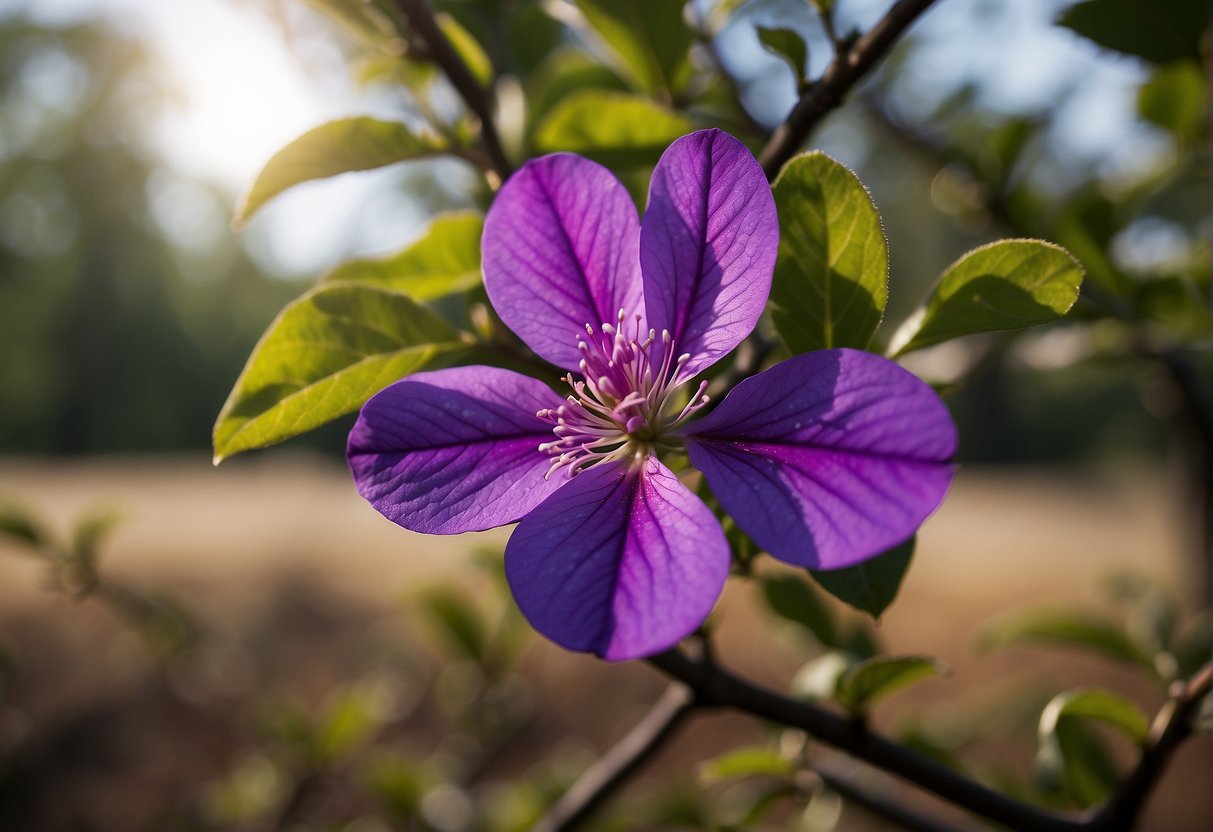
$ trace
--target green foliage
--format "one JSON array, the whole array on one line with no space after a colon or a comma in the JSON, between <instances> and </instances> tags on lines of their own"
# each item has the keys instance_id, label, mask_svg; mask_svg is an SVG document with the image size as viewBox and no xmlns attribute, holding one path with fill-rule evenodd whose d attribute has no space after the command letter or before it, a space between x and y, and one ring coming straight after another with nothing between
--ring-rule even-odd
<instances>
[{"instance_id":1,"label":"green foliage","mask_svg":"<svg viewBox=\"0 0 1213 832\"><path fill-rule=\"evenodd\" d=\"M1070 7L1058 18L1058 23L1104 47L1140 57L1159 64L1182 58L1199 59L1202 53L1202 37L1208 27L1210 16L1210 5L1202 0L1152 0L1146 3L1135 0L1086 0Z\"/></svg>"},{"instance_id":2,"label":"green foliage","mask_svg":"<svg viewBox=\"0 0 1213 832\"><path fill-rule=\"evenodd\" d=\"M394 21L370 0L303 0L309 5L333 20L359 42L398 61L403 48L403 41Z\"/></svg>"},{"instance_id":3,"label":"green foliage","mask_svg":"<svg viewBox=\"0 0 1213 832\"><path fill-rule=\"evenodd\" d=\"M700 769L700 779L709 784L722 781L756 777L789 777L795 772L794 763L776 751L766 746L748 746L735 749L701 764Z\"/></svg>"},{"instance_id":4,"label":"green foliage","mask_svg":"<svg viewBox=\"0 0 1213 832\"><path fill-rule=\"evenodd\" d=\"M16 541L36 549L47 544L49 539L39 520L22 505L13 500L5 499L0 499L0 534L12 538Z\"/></svg>"},{"instance_id":5,"label":"green foliage","mask_svg":"<svg viewBox=\"0 0 1213 832\"><path fill-rule=\"evenodd\" d=\"M332 121L308 131L279 151L269 160L237 207L234 222L238 226L246 223L265 203L289 188L307 181L328 177L347 172L368 170L408 160L421 158L441 152L445 144L436 138L420 136L404 124L383 121L368 117L357 117Z\"/></svg>"},{"instance_id":6,"label":"green foliage","mask_svg":"<svg viewBox=\"0 0 1213 832\"><path fill-rule=\"evenodd\" d=\"M847 604L878 619L895 598L910 564L917 538L911 539L881 555L851 567L834 570L809 570L813 577L823 588Z\"/></svg>"},{"instance_id":7,"label":"green foliage","mask_svg":"<svg viewBox=\"0 0 1213 832\"><path fill-rule=\"evenodd\" d=\"M816 592L801 578L793 575L782 574L763 577L761 581L762 590L768 607L777 615L798 625L825 647L838 647L835 621L831 612Z\"/></svg>"},{"instance_id":8,"label":"green foliage","mask_svg":"<svg viewBox=\"0 0 1213 832\"><path fill-rule=\"evenodd\" d=\"M476 38L461 25L452 15L440 13L434 17L438 25L473 76L482 86L491 87L494 79L493 67L490 59Z\"/></svg>"},{"instance_id":9,"label":"green foliage","mask_svg":"<svg viewBox=\"0 0 1213 832\"><path fill-rule=\"evenodd\" d=\"M646 97L611 90L588 89L570 93L553 107L536 129L534 137L535 150L539 153L570 151L590 158L610 168L633 168L653 165L673 140L693 130L694 126L686 117L662 107Z\"/></svg>"},{"instance_id":10,"label":"green foliage","mask_svg":"<svg viewBox=\"0 0 1213 832\"><path fill-rule=\"evenodd\" d=\"M1169 131L1178 141L1183 142L1196 138L1207 127L1208 111L1208 81L1205 74L1197 63L1190 61L1179 61L1159 68L1147 82L1139 89L1137 103L1139 113L1146 120Z\"/></svg>"},{"instance_id":11,"label":"green foliage","mask_svg":"<svg viewBox=\"0 0 1213 832\"><path fill-rule=\"evenodd\" d=\"M1035 763L1035 774L1046 792L1061 792L1080 808L1087 808L1105 799L1117 785L1119 778L1105 743L1082 720L1094 720L1118 730L1138 745L1144 742L1148 731L1148 719L1134 703L1118 695L1098 689L1078 689L1059 694L1043 709L1038 730L1039 748Z\"/></svg>"},{"instance_id":12,"label":"green foliage","mask_svg":"<svg viewBox=\"0 0 1213 832\"><path fill-rule=\"evenodd\" d=\"M791 685L791 693L795 698L811 702L830 702L837 698L840 682L849 669L858 663L859 659L851 654L840 651L830 651L819 656L802 666L793 678Z\"/></svg>"},{"instance_id":13,"label":"green foliage","mask_svg":"<svg viewBox=\"0 0 1213 832\"><path fill-rule=\"evenodd\" d=\"M852 666L838 679L836 697L842 705L852 711L863 711L876 701L918 681L947 674L946 666L936 660L923 657L910 656L906 657L873 657Z\"/></svg>"},{"instance_id":14,"label":"green foliage","mask_svg":"<svg viewBox=\"0 0 1213 832\"><path fill-rule=\"evenodd\" d=\"M420 608L451 649L467 658L482 664L486 659L485 650L488 639L485 626L472 599L465 594L448 585L439 585L425 591L418 596Z\"/></svg>"},{"instance_id":15,"label":"green foliage","mask_svg":"<svg viewBox=\"0 0 1213 832\"><path fill-rule=\"evenodd\" d=\"M1133 641L1123 627L1104 616L1078 609L1058 609L1054 610L1036 610L1008 617L990 625L979 635L978 646L984 651L1015 645L1047 644L1070 647L1097 653L1109 658L1137 665L1152 666L1150 660Z\"/></svg>"},{"instance_id":16,"label":"green foliage","mask_svg":"<svg viewBox=\"0 0 1213 832\"><path fill-rule=\"evenodd\" d=\"M780 223L780 242L770 301L772 319L781 337L793 353L833 347L867 348L881 320L887 300L888 250L879 215L865 188L849 169L819 151L796 156L783 168L773 187Z\"/></svg>"},{"instance_id":17,"label":"green foliage","mask_svg":"<svg viewBox=\"0 0 1213 832\"><path fill-rule=\"evenodd\" d=\"M806 75L808 56L808 48L802 36L793 29L782 27L775 28L758 26L756 30L759 41L764 48L784 60L792 70L795 83L798 90L802 90L808 83Z\"/></svg>"},{"instance_id":18,"label":"green foliage","mask_svg":"<svg viewBox=\"0 0 1213 832\"><path fill-rule=\"evenodd\" d=\"M575 0L575 4L585 16L592 28L617 58L621 68L630 78L638 90L650 94L665 92L678 95L690 76L688 55L693 37L683 20L684 0Z\"/></svg>"},{"instance_id":19,"label":"green foliage","mask_svg":"<svg viewBox=\"0 0 1213 832\"><path fill-rule=\"evenodd\" d=\"M890 355L899 355L957 337L980 332L1022 329L1056 320L1070 310L1077 298L1083 275L1082 266L1060 246L1036 240L1003 240L976 249L965 255L943 273L922 307L895 334L889 349Z\"/></svg>"},{"instance_id":20,"label":"green foliage","mask_svg":"<svg viewBox=\"0 0 1213 832\"><path fill-rule=\"evenodd\" d=\"M336 266L322 278L327 282L349 281L368 284L400 292L420 301L434 300L448 294L466 291L481 283L480 254L480 237L483 227L483 216L474 212L455 212L436 217L420 238L402 251L386 257L356 259Z\"/></svg>"},{"instance_id":21,"label":"green foliage","mask_svg":"<svg viewBox=\"0 0 1213 832\"><path fill-rule=\"evenodd\" d=\"M315 428L360 407L371 395L407 374L419 370L436 357L459 346L458 334L435 314L403 294L356 283L336 283L319 286L285 308L258 343L220 413L214 429L214 454L217 462L236 453L273 444Z\"/></svg>"}]
</instances>

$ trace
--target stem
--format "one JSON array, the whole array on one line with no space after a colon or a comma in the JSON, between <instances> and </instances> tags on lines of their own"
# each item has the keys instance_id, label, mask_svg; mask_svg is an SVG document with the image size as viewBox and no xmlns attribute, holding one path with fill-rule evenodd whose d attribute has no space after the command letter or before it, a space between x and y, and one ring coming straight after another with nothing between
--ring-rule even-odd
<instances>
[{"instance_id":1,"label":"stem","mask_svg":"<svg viewBox=\"0 0 1213 832\"><path fill-rule=\"evenodd\" d=\"M534 828L533 832L556 832L572 828L591 813L597 806L642 766L655 751L669 738L694 705L693 697L687 688L678 683L670 686L645 717L620 741L583 774Z\"/></svg>"},{"instance_id":2,"label":"stem","mask_svg":"<svg viewBox=\"0 0 1213 832\"><path fill-rule=\"evenodd\" d=\"M935 0L899 0L870 31L837 54L820 79L807 88L784 122L775 132L758 157L769 179L773 180L781 168L798 150L822 118L841 104L849 91L877 62L906 30Z\"/></svg>"},{"instance_id":3,"label":"stem","mask_svg":"<svg viewBox=\"0 0 1213 832\"><path fill-rule=\"evenodd\" d=\"M486 153L492 165L493 170L503 182L514 170L505 153L496 130L489 93L478 82L438 25L427 0L396 0L397 5L411 27L423 40L433 59L442 69L456 90L479 120Z\"/></svg>"}]
</instances>

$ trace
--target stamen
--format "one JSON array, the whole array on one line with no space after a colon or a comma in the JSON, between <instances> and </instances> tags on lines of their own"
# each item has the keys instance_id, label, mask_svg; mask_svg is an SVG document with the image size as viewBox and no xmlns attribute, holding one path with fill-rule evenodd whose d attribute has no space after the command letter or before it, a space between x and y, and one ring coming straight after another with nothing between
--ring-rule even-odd
<instances>
[{"instance_id":1,"label":"stamen","mask_svg":"<svg viewBox=\"0 0 1213 832\"><path fill-rule=\"evenodd\" d=\"M626 310L620 308L616 323L602 323L597 331L587 322L584 335L577 335L579 379L568 373L563 379L572 390L564 405L538 411L538 417L553 424L553 441L541 443L538 450L554 458L545 477L564 467L570 476L605 461L646 458L654 443L684 422L707 403L705 380L680 410L675 404L686 381L681 372L691 355L675 353L670 332L662 329L659 343L656 329L644 330L642 316L634 315L629 338Z\"/></svg>"}]
</instances>

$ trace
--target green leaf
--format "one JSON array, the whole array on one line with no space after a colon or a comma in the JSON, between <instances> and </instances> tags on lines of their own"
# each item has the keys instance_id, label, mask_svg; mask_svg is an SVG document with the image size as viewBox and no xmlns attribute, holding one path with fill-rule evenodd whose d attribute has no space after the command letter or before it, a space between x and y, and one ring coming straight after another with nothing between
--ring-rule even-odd
<instances>
[{"instance_id":1,"label":"green leaf","mask_svg":"<svg viewBox=\"0 0 1213 832\"><path fill-rule=\"evenodd\" d=\"M805 75L808 56L808 48L802 36L793 29L783 27L773 28L757 26L756 30L759 41L766 50L783 59L790 66L798 90L803 88L808 81Z\"/></svg>"},{"instance_id":2,"label":"green leaf","mask_svg":"<svg viewBox=\"0 0 1213 832\"><path fill-rule=\"evenodd\" d=\"M628 74L638 90L650 94L666 90L672 93L679 93L690 76L689 51L694 36L683 20L684 0L573 0L590 25L618 59L622 70Z\"/></svg>"},{"instance_id":3,"label":"green leaf","mask_svg":"<svg viewBox=\"0 0 1213 832\"><path fill-rule=\"evenodd\" d=\"M48 537L41 524L25 507L7 499L0 499L0 534L12 538L31 547L38 548L46 544Z\"/></svg>"},{"instance_id":4,"label":"green leaf","mask_svg":"<svg viewBox=\"0 0 1213 832\"><path fill-rule=\"evenodd\" d=\"M1064 692L1051 700L1042 712L1038 728L1039 749L1035 765L1037 775L1051 791L1061 790L1083 809L1105 799L1117 785L1119 777L1105 743L1080 720L1096 720L1117 729L1139 746L1146 740L1149 728L1148 719L1136 704L1118 695L1098 689L1088 688Z\"/></svg>"},{"instance_id":5,"label":"green leaf","mask_svg":"<svg viewBox=\"0 0 1213 832\"><path fill-rule=\"evenodd\" d=\"M1140 57L1160 64L1183 58L1200 59L1201 43L1209 24L1210 4L1203 0L1087 0L1069 7L1058 19L1058 23L1104 47Z\"/></svg>"},{"instance_id":6,"label":"green leaf","mask_svg":"<svg viewBox=\"0 0 1213 832\"><path fill-rule=\"evenodd\" d=\"M125 517L125 512L117 507L102 507L90 510L77 521L72 533L72 550L75 557L83 564L90 565L95 562L98 549L109 535Z\"/></svg>"},{"instance_id":7,"label":"green leaf","mask_svg":"<svg viewBox=\"0 0 1213 832\"><path fill-rule=\"evenodd\" d=\"M441 151L443 145L437 138L418 136L404 124L382 121L368 117L357 117L328 122L307 132L276 153L265 166L238 205L234 222L236 226L242 226L268 201L289 188L307 181L333 176L345 172L368 170L407 160L433 155Z\"/></svg>"},{"instance_id":8,"label":"green leaf","mask_svg":"<svg viewBox=\"0 0 1213 832\"><path fill-rule=\"evenodd\" d=\"M1118 729L1136 744L1141 745L1145 740L1149 730L1149 719L1134 702L1118 694L1095 688L1084 688L1064 692L1053 698L1042 712L1040 727L1041 732L1052 731L1058 721L1064 718L1081 717L1096 720Z\"/></svg>"},{"instance_id":9,"label":"green leaf","mask_svg":"<svg viewBox=\"0 0 1213 832\"><path fill-rule=\"evenodd\" d=\"M819 151L797 156L783 168L773 187L780 223L780 242L771 295L772 319L782 339L793 353L836 347L867 348L881 320L887 299L888 253L880 217L864 186L849 169Z\"/></svg>"},{"instance_id":10,"label":"green leaf","mask_svg":"<svg viewBox=\"0 0 1213 832\"><path fill-rule=\"evenodd\" d=\"M1046 792L1062 793L1080 808L1088 808L1104 801L1116 787L1120 778L1112 762L1113 756L1105 741L1080 720L1060 720L1051 733L1040 736L1040 745L1034 764L1034 772L1039 783Z\"/></svg>"},{"instance_id":11,"label":"green leaf","mask_svg":"<svg viewBox=\"0 0 1213 832\"><path fill-rule=\"evenodd\" d=\"M493 67L490 59L474 36L469 32L450 14L440 13L435 16L435 21L475 79L484 87L491 87L494 79Z\"/></svg>"},{"instance_id":12,"label":"green leaf","mask_svg":"<svg viewBox=\"0 0 1213 832\"><path fill-rule=\"evenodd\" d=\"M966 254L944 272L921 309L900 327L889 346L889 354L896 356L960 336L979 332L1022 329L1056 320L1067 313L1077 299L1083 276L1083 268L1063 247L1037 240L1003 240L976 249Z\"/></svg>"},{"instance_id":13,"label":"green leaf","mask_svg":"<svg viewBox=\"0 0 1213 832\"><path fill-rule=\"evenodd\" d=\"M320 760L331 764L346 758L353 751L366 744L378 728L381 722L374 691L364 687L355 686L341 691L325 710L316 729L316 752Z\"/></svg>"},{"instance_id":14,"label":"green leaf","mask_svg":"<svg viewBox=\"0 0 1213 832\"><path fill-rule=\"evenodd\" d=\"M827 591L849 605L878 619L895 598L910 564L917 538L911 539L877 557L853 566L835 570L810 570L810 574Z\"/></svg>"},{"instance_id":15,"label":"green leaf","mask_svg":"<svg viewBox=\"0 0 1213 832\"><path fill-rule=\"evenodd\" d=\"M852 711L863 710L876 701L898 690L923 679L946 675L948 671L943 664L933 659L922 657L873 657L851 667L838 681L837 698L842 705Z\"/></svg>"},{"instance_id":16,"label":"green leaf","mask_svg":"<svg viewBox=\"0 0 1213 832\"><path fill-rule=\"evenodd\" d=\"M831 611L803 579L790 575L765 576L762 580L762 588L767 605L776 615L799 625L823 645L829 647L836 647L835 623Z\"/></svg>"},{"instance_id":17,"label":"green leaf","mask_svg":"<svg viewBox=\"0 0 1213 832\"><path fill-rule=\"evenodd\" d=\"M381 258L356 259L335 267L324 276L324 282L349 281L374 285L404 293L417 300L426 301L473 288L481 283L480 256L480 239L484 218L476 212L457 212L437 217L417 241L396 254Z\"/></svg>"},{"instance_id":18,"label":"green leaf","mask_svg":"<svg viewBox=\"0 0 1213 832\"><path fill-rule=\"evenodd\" d=\"M694 129L694 125L683 116L665 109L646 98L630 94L606 90L588 89L565 96L537 127L534 140L537 153L568 151L580 154L611 168L630 168L654 165L671 142Z\"/></svg>"},{"instance_id":19,"label":"green leaf","mask_svg":"<svg viewBox=\"0 0 1213 832\"><path fill-rule=\"evenodd\" d=\"M372 394L407 374L419 370L436 357L460 346L457 333L435 314L404 295L371 286L349 283L321 285L287 306L274 321L254 349L217 419L213 436L215 462L240 452L273 444L315 428L360 407Z\"/></svg>"},{"instance_id":20,"label":"green leaf","mask_svg":"<svg viewBox=\"0 0 1213 832\"><path fill-rule=\"evenodd\" d=\"M579 49L563 48L551 53L528 81L526 92L528 115L528 127L532 133L554 106L570 94L588 89L626 90L626 84L614 71L589 57L585 52Z\"/></svg>"},{"instance_id":21,"label":"green leaf","mask_svg":"<svg viewBox=\"0 0 1213 832\"><path fill-rule=\"evenodd\" d=\"M701 764L700 771L700 779L708 784L728 780L753 777L788 777L794 773L795 767L793 763L772 749L761 746L752 746L734 750Z\"/></svg>"},{"instance_id":22,"label":"green leaf","mask_svg":"<svg viewBox=\"0 0 1213 832\"><path fill-rule=\"evenodd\" d=\"M856 657L840 651L831 651L815 658L801 667L793 678L791 685L791 693L797 699L811 702L832 701L836 699L840 681L850 668L858 662Z\"/></svg>"},{"instance_id":23,"label":"green leaf","mask_svg":"<svg viewBox=\"0 0 1213 832\"><path fill-rule=\"evenodd\" d=\"M1196 137L1207 122L1208 106L1208 80L1198 64L1188 61L1181 61L1162 67L1139 89L1137 104L1139 112L1144 119L1169 131L1180 141Z\"/></svg>"},{"instance_id":24,"label":"green leaf","mask_svg":"<svg viewBox=\"0 0 1213 832\"><path fill-rule=\"evenodd\" d=\"M480 662L484 660L487 637L484 623L478 614L476 606L468 597L448 586L437 586L424 592L420 597L421 610L442 634L449 644L468 658Z\"/></svg>"},{"instance_id":25,"label":"green leaf","mask_svg":"<svg viewBox=\"0 0 1213 832\"><path fill-rule=\"evenodd\" d=\"M1096 614L1080 610L1060 609L1056 610L1037 610L998 621L987 627L978 639L978 647L985 651L1014 645L1041 644L1064 646L1095 652L1110 658L1140 665L1151 666L1149 658L1143 655L1124 629L1116 623Z\"/></svg>"}]
</instances>

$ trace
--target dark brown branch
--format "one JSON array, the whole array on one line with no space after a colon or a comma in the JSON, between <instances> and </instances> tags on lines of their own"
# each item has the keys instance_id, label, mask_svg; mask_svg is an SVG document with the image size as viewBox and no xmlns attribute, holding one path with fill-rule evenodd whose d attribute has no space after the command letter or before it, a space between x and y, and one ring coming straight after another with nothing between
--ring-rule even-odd
<instances>
[{"instance_id":1,"label":"dark brown branch","mask_svg":"<svg viewBox=\"0 0 1213 832\"><path fill-rule=\"evenodd\" d=\"M489 93L478 82L438 25L427 0L396 0L398 6L412 30L423 40L430 56L440 67L469 108L479 118L485 151L492 165L493 171L504 181L512 172L513 168L505 154L496 130Z\"/></svg>"},{"instance_id":2,"label":"dark brown branch","mask_svg":"<svg viewBox=\"0 0 1213 832\"><path fill-rule=\"evenodd\" d=\"M588 769L549 811L534 829L534 832L554 832L569 829L586 817L619 786L646 762L656 749L668 739L693 706L693 698L689 690L680 684L671 685L645 717L618 743Z\"/></svg>"},{"instance_id":3,"label":"dark brown branch","mask_svg":"<svg viewBox=\"0 0 1213 832\"><path fill-rule=\"evenodd\" d=\"M814 764L810 770L819 777L823 783L846 800L910 832L964 832L960 828L908 806L902 800L892 799L864 788L851 781L849 777L822 764Z\"/></svg>"},{"instance_id":4,"label":"dark brown branch","mask_svg":"<svg viewBox=\"0 0 1213 832\"><path fill-rule=\"evenodd\" d=\"M793 700L749 682L719 667L691 660L677 649L653 657L648 661L668 675L688 685L695 692L697 705L739 710L767 720L804 730L817 739L933 793L956 805L1009 828L1026 832L1078 832L1087 828L1081 818L1060 816L1037 809L968 779L931 759L871 732L861 722L809 704Z\"/></svg>"},{"instance_id":5,"label":"dark brown branch","mask_svg":"<svg viewBox=\"0 0 1213 832\"><path fill-rule=\"evenodd\" d=\"M773 180L781 168L800 148L810 133L823 117L841 104L850 90L886 53L908 27L931 6L934 0L899 0L874 27L848 47L838 53L820 78L807 88L784 122L775 132L758 157L769 179Z\"/></svg>"}]
</instances>

